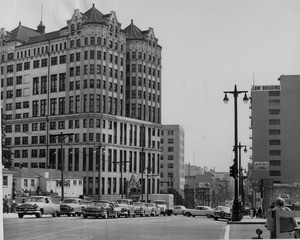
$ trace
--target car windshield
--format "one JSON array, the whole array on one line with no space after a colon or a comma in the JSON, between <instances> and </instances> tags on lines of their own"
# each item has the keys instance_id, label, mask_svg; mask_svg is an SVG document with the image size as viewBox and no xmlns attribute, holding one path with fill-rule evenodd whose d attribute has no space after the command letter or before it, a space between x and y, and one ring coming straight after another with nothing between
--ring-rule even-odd
<instances>
[{"instance_id":1,"label":"car windshield","mask_svg":"<svg viewBox=\"0 0 300 240\"><path fill-rule=\"evenodd\" d=\"M65 199L61 202L64 203L77 203L77 200L73 199Z\"/></svg>"},{"instance_id":2,"label":"car windshield","mask_svg":"<svg viewBox=\"0 0 300 240\"><path fill-rule=\"evenodd\" d=\"M155 204L151 203L147 203L149 204L146 204L146 206L151 207L155 207Z\"/></svg>"},{"instance_id":3,"label":"car windshield","mask_svg":"<svg viewBox=\"0 0 300 240\"><path fill-rule=\"evenodd\" d=\"M183 206L175 206L174 209L187 209Z\"/></svg>"},{"instance_id":4,"label":"car windshield","mask_svg":"<svg viewBox=\"0 0 300 240\"><path fill-rule=\"evenodd\" d=\"M27 199L26 202L44 202L44 198L42 197L31 197Z\"/></svg>"},{"instance_id":5,"label":"car windshield","mask_svg":"<svg viewBox=\"0 0 300 240\"><path fill-rule=\"evenodd\" d=\"M133 204L136 206L143 206L145 204L136 202Z\"/></svg>"},{"instance_id":6,"label":"car windshield","mask_svg":"<svg viewBox=\"0 0 300 240\"><path fill-rule=\"evenodd\" d=\"M89 205L93 206L102 207L108 207L108 203L100 202L93 202Z\"/></svg>"},{"instance_id":7,"label":"car windshield","mask_svg":"<svg viewBox=\"0 0 300 240\"><path fill-rule=\"evenodd\" d=\"M218 210L230 212L230 208L228 207L218 207L217 211Z\"/></svg>"},{"instance_id":8,"label":"car windshield","mask_svg":"<svg viewBox=\"0 0 300 240\"><path fill-rule=\"evenodd\" d=\"M166 204L166 202L164 201L158 200L154 202L157 204Z\"/></svg>"},{"instance_id":9,"label":"car windshield","mask_svg":"<svg viewBox=\"0 0 300 240\"><path fill-rule=\"evenodd\" d=\"M116 202L119 204L128 204L130 203L126 200L117 200Z\"/></svg>"}]
</instances>

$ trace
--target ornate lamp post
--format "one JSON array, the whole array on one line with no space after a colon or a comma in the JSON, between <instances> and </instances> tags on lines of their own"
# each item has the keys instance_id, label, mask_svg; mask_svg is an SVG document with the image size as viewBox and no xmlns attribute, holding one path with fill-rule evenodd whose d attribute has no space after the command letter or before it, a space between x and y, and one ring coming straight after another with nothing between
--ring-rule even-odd
<instances>
[{"instance_id":1,"label":"ornate lamp post","mask_svg":"<svg viewBox=\"0 0 300 240\"><path fill-rule=\"evenodd\" d=\"M99 156L98 165L98 200L102 199L101 198L101 179L100 181L101 177L101 158L104 153L105 155L105 146L100 143L99 144L97 147L98 152Z\"/></svg>"},{"instance_id":2,"label":"ornate lamp post","mask_svg":"<svg viewBox=\"0 0 300 240\"><path fill-rule=\"evenodd\" d=\"M227 96L227 94L232 94L234 98L234 136L234 147L235 157L233 167L234 171L236 171L239 169L238 164L238 118L237 103L237 99L239 94L243 93L245 94L243 99L244 103L247 103L249 99L247 96L247 91L238 91L236 85L234 87L234 91L224 91L225 95L223 100L225 104L227 104L229 100ZM238 174L235 174L234 177L235 182L234 195L233 207L232 214L232 221L240 221L241 219L238 197Z\"/></svg>"}]
</instances>

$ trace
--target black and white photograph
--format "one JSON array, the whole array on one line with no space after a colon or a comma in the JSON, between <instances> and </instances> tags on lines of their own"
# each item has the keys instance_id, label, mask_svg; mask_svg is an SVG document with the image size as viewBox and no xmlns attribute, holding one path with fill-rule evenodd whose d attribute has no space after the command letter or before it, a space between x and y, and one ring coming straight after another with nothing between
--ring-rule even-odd
<instances>
[{"instance_id":1,"label":"black and white photograph","mask_svg":"<svg viewBox=\"0 0 300 240\"><path fill-rule=\"evenodd\" d=\"M1 141L0 198L0 240L49 240L53 239L104 240L140 240L253 239L300 238L300 16L300 0L21 0L0 0Z\"/></svg>"}]
</instances>

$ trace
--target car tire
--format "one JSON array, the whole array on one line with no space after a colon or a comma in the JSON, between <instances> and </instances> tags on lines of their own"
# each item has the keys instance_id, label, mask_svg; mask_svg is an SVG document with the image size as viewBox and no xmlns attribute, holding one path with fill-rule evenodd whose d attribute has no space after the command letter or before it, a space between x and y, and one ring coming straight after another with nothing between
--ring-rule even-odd
<instances>
[{"instance_id":1,"label":"car tire","mask_svg":"<svg viewBox=\"0 0 300 240\"><path fill-rule=\"evenodd\" d=\"M191 217L193 215L189 212L188 211L185 215L188 217Z\"/></svg>"},{"instance_id":2,"label":"car tire","mask_svg":"<svg viewBox=\"0 0 300 240\"><path fill-rule=\"evenodd\" d=\"M215 219L213 220L218 221L218 218L216 217L213 218Z\"/></svg>"},{"instance_id":3,"label":"car tire","mask_svg":"<svg viewBox=\"0 0 300 240\"><path fill-rule=\"evenodd\" d=\"M57 217L57 212L55 210L54 213L53 212L52 217Z\"/></svg>"},{"instance_id":4,"label":"car tire","mask_svg":"<svg viewBox=\"0 0 300 240\"><path fill-rule=\"evenodd\" d=\"M174 213L175 217L177 214Z\"/></svg>"},{"instance_id":5,"label":"car tire","mask_svg":"<svg viewBox=\"0 0 300 240\"><path fill-rule=\"evenodd\" d=\"M21 218L25 217L24 216L24 214L22 213L18 213L18 217Z\"/></svg>"},{"instance_id":6,"label":"car tire","mask_svg":"<svg viewBox=\"0 0 300 240\"><path fill-rule=\"evenodd\" d=\"M206 215L207 218L211 218L212 216L209 214Z\"/></svg>"},{"instance_id":7,"label":"car tire","mask_svg":"<svg viewBox=\"0 0 300 240\"><path fill-rule=\"evenodd\" d=\"M56 216L59 217L60 217L60 213L58 212L56 212Z\"/></svg>"},{"instance_id":8,"label":"car tire","mask_svg":"<svg viewBox=\"0 0 300 240\"><path fill-rule=\"evenodd\" d=\"M83 218L87 218L87 215L83 214Z\"/></svg>"},{"instance_id":9,"label":"car tire","mask_svg":"<svg viewBox=\"0 0 300 240\"><path fill-rule=\"evenodd\" d=\"M38 213L36 213L36 218L41 218L42 216L42 212L41 211Z\"/></svg>"}]
</instances>

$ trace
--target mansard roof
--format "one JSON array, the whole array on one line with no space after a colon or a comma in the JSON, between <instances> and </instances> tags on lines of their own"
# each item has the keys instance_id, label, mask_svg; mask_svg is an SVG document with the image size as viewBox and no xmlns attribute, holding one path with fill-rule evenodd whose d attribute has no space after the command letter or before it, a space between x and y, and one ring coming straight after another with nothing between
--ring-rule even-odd
<instances>
[{"instance_id":1,"label":"mansard roof","mask_svg":"<svg viewBox=\"0 0 300 240\"><path fill-rule=\"evenodd\" d=\"M138 27L133 24L133 20L131 20L131 24L124 29L124 31L126 34L128 39L138 39L145 40L145 38L143 33Z\"/></svg>"},{"instance_id":2,"label":"mansard roof","mask_svg":"<svg viewBox=\"0 0 300 240\"><path fill-rule=\"evenodd\" d=\"M30 37L38 36L41 34L35 30L21 25L21 22L19 22L19 26L14 29L10 32L10 37L9 41L19 41L23 43L27 42Z\"/></svg>"},{"instance_id":3,"label":"mansard roof","mask_svg":"<svg viewBox=\"0 0 300 240\"><path fill-rule=\"evenodd\" d=\"M40 35L32 37L30 37L26 43L27 44L31 44L39 42L47 41L48 40L55 39L61 37L60 32L60 30L59 30L57 31L56 31Z\"/></svg>"}]
</instances>

